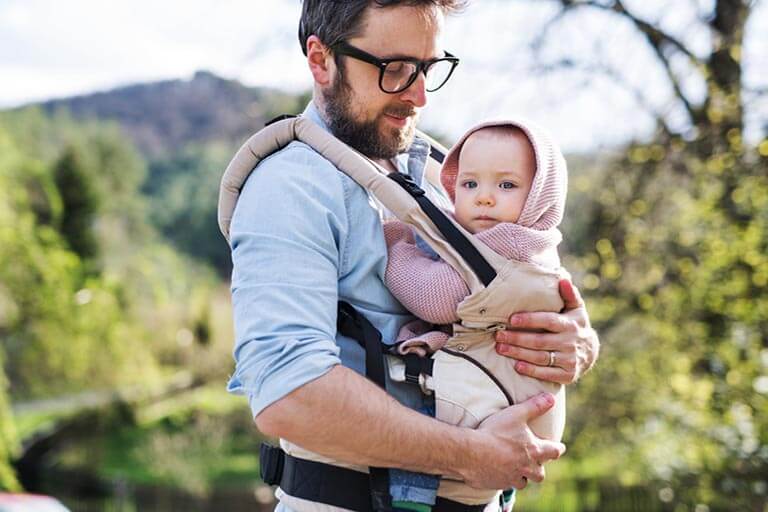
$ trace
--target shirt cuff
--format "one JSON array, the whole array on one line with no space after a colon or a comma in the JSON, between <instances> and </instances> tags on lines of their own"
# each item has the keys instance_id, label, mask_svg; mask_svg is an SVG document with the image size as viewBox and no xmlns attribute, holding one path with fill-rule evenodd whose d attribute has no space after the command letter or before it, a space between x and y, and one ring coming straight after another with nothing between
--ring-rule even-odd
<instances>
[{"instance_id":1,"label":"shirt cuff","mask_svg":"<svg viewBox=\"0 0 768 512\"><path fill-rule=\"evenodd\" d=\"M300 360L295 360L291 365L283 367L279 372L272 373L262 381L259 390L255 391L234 387L230 384L229 391L238 394L247 394L250 407L254 418L264 409L273 403L278 401L295 390L327 373L335 366L340 364L339 358L331 353L320 353L314 352L305 356Z\"/></svg>"}]
</instances>

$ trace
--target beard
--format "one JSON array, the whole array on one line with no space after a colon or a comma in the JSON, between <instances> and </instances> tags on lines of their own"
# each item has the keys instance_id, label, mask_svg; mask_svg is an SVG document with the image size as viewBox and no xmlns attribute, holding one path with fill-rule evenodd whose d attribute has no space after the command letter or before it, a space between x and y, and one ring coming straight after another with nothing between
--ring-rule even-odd
<instances>
[{"instance_id":1,"label":"beard","mask_svg":"<svg viewBox=\"0 0 768 512\"><path fill-rule=\"evenodd\" d=\"M352 102L352 90L340 72L331 86L321 92L325 108L326 121L331 131L337 138L371 159L390 159L408 150L414 139L417 112L411 107L405 106L391 106L386 108L372 119L360 121L354 113ZM409 118L404 128L389 127L379 130L379 124L382 120L383 116L388 114L401 118Z\"/></svg>"}]
</instances>

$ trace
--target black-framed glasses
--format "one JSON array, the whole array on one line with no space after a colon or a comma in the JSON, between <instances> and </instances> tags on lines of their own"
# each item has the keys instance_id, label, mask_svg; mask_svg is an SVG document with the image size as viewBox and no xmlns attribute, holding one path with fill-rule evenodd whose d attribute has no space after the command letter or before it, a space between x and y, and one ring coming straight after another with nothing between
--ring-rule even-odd
<instances>
[{"instance_id":1,"label":"black-framed glasses","mask_svg":"<svg viewBox=\"0 0 768 512\"><path fill-rule=\"evenodd\" d=\"M389 94L399 93L407 89L417 78L419 73L423 72L426 78L426 89L429 93L439 89L449 80L460 59L445 51L445 57L426 60L420 60L412 58L401 58L381 59L343 41L332 44L331 49L339 55L345 55L371 64L379 68L379 86L382 91Z\"/></svg>"}]
</instances>

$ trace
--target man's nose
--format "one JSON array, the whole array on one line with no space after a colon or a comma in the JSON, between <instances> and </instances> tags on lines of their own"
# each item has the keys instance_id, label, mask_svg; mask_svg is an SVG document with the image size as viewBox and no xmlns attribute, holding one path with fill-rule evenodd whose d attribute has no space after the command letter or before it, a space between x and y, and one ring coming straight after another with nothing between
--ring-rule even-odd
<instances>
[{"instance_id":1,"label":"man's nose","mask_svg":"<svg viewBox=\"0 0 768 512\"><path fill-rule=\"evenodd\" d=\"M426 77L424 73L420 72L417 77L411 85L401 93L401 99L419 108L423 107L427 104L426 87Z\"/></svg>"}]
</instances>

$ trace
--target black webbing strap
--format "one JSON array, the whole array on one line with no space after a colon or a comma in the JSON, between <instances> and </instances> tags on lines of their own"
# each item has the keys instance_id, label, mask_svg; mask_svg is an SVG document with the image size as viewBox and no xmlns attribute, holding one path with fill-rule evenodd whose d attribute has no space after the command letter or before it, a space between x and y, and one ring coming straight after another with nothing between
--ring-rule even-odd
<instances>
[{"instance_id":1,"label":"black webbing strap","mask_svg":"<svg viewBox=\"0 0 768 512\"><path fill-rule=\"evenodd\" d=\"M430 357L421 357L416 354L407 354L402 356L405 366L405 380L410 383L418 385L419 381L420 375L425 374L431 376L433 374L434 360Z\"/></svg>"},{"instance_id":2,"label":"black webbing strap","mask_svg":"<svg viewBox=\"0 0 768 512\"><path fill-rule=\"evenodd\" d=\"M365 349L366 367L366 376L380 387L386 391L385 381L384 352L380 333L369 321L347 302L338 301L337 329L340 334L354 339ZM387 468L380 468L370 467L370 493L369 498L375 511L391 511L391 496L389 490L389 474Z\"/></svg>"},{"instance_id":3,"label":"black webbing strap","mask_svg":"<svg viewBox=\"0 0 768 512\"><path fill-rule=\"evenodd\" d=\"M371 494L369 475L349 469L309 460L296 458L286 454L278 447L268 445L264 443L261 447L261 467L279 468L279 473L266 473L262 468L262 480L269 485L278 485L288 496L360 512L377 512L370 498ZM467 505L438 497L432 512L481 512L486 505Z\"/></svg>"},{"instance_id":4,"label":"black webbing strap","mask_svg":"<svg viewBox=\"0 0 768 512\"><path fill-rule=\"evenodd\" d=\"M411 196L415 198L421 208L443 235L448 243L457 251L472 269L484 285L488 286L496 276L496 272L480 253L456 227L441 210L434 205L426 196L424 190L419 187L410 176L394 171L387 176L404 188Z\"/></svg>"},{"instance_id":5,"label":"black webbing strap","mask_svg":"<svg viewBox=\"0 0 768 512\"><path fill-rule=\"evenodd\" d=\"M284 455L284 470L279 485L282 490L290 496L311 501L362 512L378 512L372 505L369 483L369 475L349 469L308 460L295 458L289 455Z\"/></svg>"},{"instance_id":6,"label":"black webbing strap","mask_svg":"<svg viewBox=\"0 0 768 512\"><path fill-rule=\"evenodd\" d=\"M383 389L385 389L385 373L383 356L384 352L380 332L362 315L352 306L344 301L338 301L337 329L339 333L355 340L366 350L366 376Z\"/></svg>"}]
</instances>

